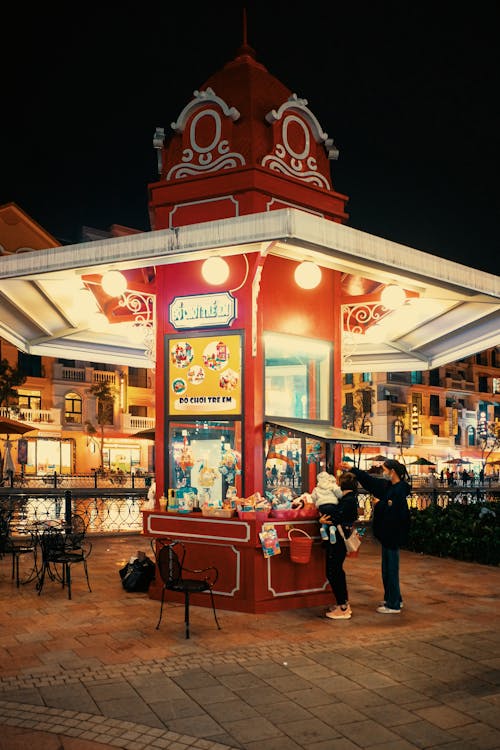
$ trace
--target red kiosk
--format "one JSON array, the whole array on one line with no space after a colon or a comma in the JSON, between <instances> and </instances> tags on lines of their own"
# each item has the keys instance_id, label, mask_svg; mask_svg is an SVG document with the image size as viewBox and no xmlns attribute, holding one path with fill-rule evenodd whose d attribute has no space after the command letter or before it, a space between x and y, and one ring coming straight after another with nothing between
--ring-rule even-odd
<instances>
[{"instance_id":1,"label":"red kiosk","mask_svg":"<svg viewBox=\"0 0 500 750\"><path fill-rule=\"evenodd\" d=\"M274 523L281 545L281 554L265 559L259 537L261 521L204 516L198 508L214 505L230 492L242 497L286 487L297 495L314 487L317 472L333 465L335 443L378 442L331 426L340 423L341 402L340 361L341 301L344 292L342 272L316 267L313 256L300 266L284 254L270 254L269 242L257 246L224 248L224 257L191 252L186 260L156 268L156 439L157 495L190 496L193 512L167 512L159 507L144 513L144 534L156 538L164 536L182 540L187 546L187 564L191 567L217 566L220 574L215 591L217 607L254 613L330 602L317 520L268 520ZM177 117L170 140L159 129L156 134L160 179L149 187L152 229L176 229L181 236L183 226L197 224L200 235L218 247L212 222L290 207L298 208L338 223L346 222L345 197L332 189L329 162L338 152L309 107L257 62L253 50L244 44L236 57L205 83ZM307 566L290 561L288 531L295 525L314 538L311 562ZM206 604L202 594L195 603ZM158 596L159 584L151 595Z\"/></svg>"}]
</instances>

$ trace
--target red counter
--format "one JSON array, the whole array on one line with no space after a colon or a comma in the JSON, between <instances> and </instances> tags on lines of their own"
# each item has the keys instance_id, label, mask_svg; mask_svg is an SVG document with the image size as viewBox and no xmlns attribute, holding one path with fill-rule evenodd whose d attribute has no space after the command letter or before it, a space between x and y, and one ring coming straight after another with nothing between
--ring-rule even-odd
<instances>
[{"instance_id":1,"label":"red counter","mask_svg":"<svg viewBox=\"0 0 500 750\"><path fill-rule=\"evenodd\" d=\"M167 537L182 541L187 548L185 565L191 568L201 568L213 565L219 569L219 575L214 591L216 607L225 610L257 613L315 606L324 606L332 603L333 595L325 576L324 552L319 535L319 525L317 520L282 521L269 518L277 530L282 554L268 558L264 557L258 534L261 530L262 522L251 520L241 520L236 517L228 519L203 517L200 513L183 514L167 513L159 511L143 511L143 531L146 536L154 538ZM313 539L311 559L307 564L292 562L290 558L288 531L294 527L304 529ZM157 580L150 588L150 598L160 599L161 595L161 581ZM191 598L194 605L210 606L209 596L202 594ZM175 600L175 594L168 592L168 599Z\"/></svg>"}]
</instances>

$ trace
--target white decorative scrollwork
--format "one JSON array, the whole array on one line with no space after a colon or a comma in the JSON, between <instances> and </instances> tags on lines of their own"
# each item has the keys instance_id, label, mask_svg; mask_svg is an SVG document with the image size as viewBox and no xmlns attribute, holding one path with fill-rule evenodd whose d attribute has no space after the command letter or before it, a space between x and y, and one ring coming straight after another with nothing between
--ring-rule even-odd
<instances>
[{"instance_id":1,"label":"white decorative scrollwork","mask_svg":"<svg viewBox=\"0 0 500 750\"><path fill-rule=\"evenodd\" d=\"M366 302L353 305L343 305L344 319L344 330L351 334L362 334L371 325L378 322L390 312L390 311L378 302Z\"/></svg>"},{"instance_id":2,"label":"white decorative scrollwork","mask_svg":"<svg viewBox=\"0 0 500 750\"><path fill-rule=\"evenodd\" d=\"M180 163L174 165L169 171L166 180L177 179L187 176L233 168L246 163L242 154L230 151L228 140L222 137L222 122L219 110L211 107L205 107L210 97L203 97L202 102L204 108L197 112L192 119L189 128L189 147L184 148ZM200 125L205 118L209 119L208 127L205 128L205 132L214 132L211 141L207 144L200 143L199 134ZM230 116L232 112L223 101L213 95L212 100L215 99L225 114ZM183 130L185 125L184 117L182 118ZM175 129L179 130L177 122ZM197 107L199 102L195 102Z\"/></svg>"},{"instance_id":3,"label":"white decorative scrollwork","mask_svg":"<svg viewBox=\"0 0 500 750\"><path fill-rule=\"evenodd\" d=\"M262 160L262 166L266 166L271 170L280 172L286 175L298 178L306 182L312 183L324 188L329 189L331 187L328 181L321 173L309 170L301 172L295 170L282 161L277 156L269 155Z\"/></svg>"},{"instance_id":4,"label":"white decorative scrollwork","mask_svg":"<svg viewBox=\"0 0 500 750\"><path fill-rule=\"evenodd\" d=\"M392 312L378 301L373 302L363 302L351 305L347 304L342 306L343 324L342 351L343 369L352 362L351 357L357 350L361 335L366 335L369 329Z\"/></svg>"},{"instance_id":5,"label":"white decorative scrollwork","mask_svg":"<svg viewBox=\"0 0 500 750\"><path fill-rule=\"evenodd\" d=\"M311 153L311 133L317 143L321 143L326 147L329 158L335 158L338 153L330 148L333 144L327 133L323 132L316 118L307 106L307 100L298 98L294 93L288 101L282 104L279 109L270 111L266 116L266 120L271 123L281 120L281 142L275 143L274 152L263 157L261 164L271 169L316 185L322 188L331 189L330 183L326 176L319 172L316 159ZM292 124L303 133L295 138L294 145L289 135L289 129ZM297 144L298 139L302 136L302 143L300 149Z\"/></svg>"},{"instance_id":6,"label":"white decorative scrollwork","mask_svg":"<svg viewBox=\"0 0 500 750\"><path fill-rule=\"evenodd\" d=\"M145 354L148 360L155 366L155 348L156 344L155 321L155 296L134 291L123 293L119 301L119 306L131 312L134 318L133 326L141 332L142 336L142 341L145 348Z\"/></svg>"}]
</instances>

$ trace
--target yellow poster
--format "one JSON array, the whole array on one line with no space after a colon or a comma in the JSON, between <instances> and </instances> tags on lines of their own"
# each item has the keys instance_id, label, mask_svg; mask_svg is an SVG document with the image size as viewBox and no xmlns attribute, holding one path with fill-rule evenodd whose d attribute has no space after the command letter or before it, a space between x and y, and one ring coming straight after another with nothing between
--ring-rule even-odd
<instances>
[{"instance_id":1,"label":"yellow poster","mask_svg":"<svg viewBox=\"0 0 500 750\"><path fill-rule=\"evenodd\" d=\"M241 336L220 334L216 336L168 339L169 377L169 411L170 415L183 414L241 414Z\"/></svg>"}]
</instances>

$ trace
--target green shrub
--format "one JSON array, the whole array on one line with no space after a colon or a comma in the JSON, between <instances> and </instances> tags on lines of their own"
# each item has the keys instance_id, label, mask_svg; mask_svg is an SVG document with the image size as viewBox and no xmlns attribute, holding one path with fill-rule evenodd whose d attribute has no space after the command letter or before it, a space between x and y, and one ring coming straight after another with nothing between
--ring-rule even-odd
<instances>
[{"instance_id":1,"label":"green shrub","mask_svg":"<svg viewBox=\"0 0 500 750\"><path fill-rule=\"evenodd\" d=\"M469 505L451 504L444 508L434 504L423 510L411 509L412 519L407 549L427 554L498 566L500 562L500 505L493 503L476 503Z\"/></svg>"}]
</instances>

